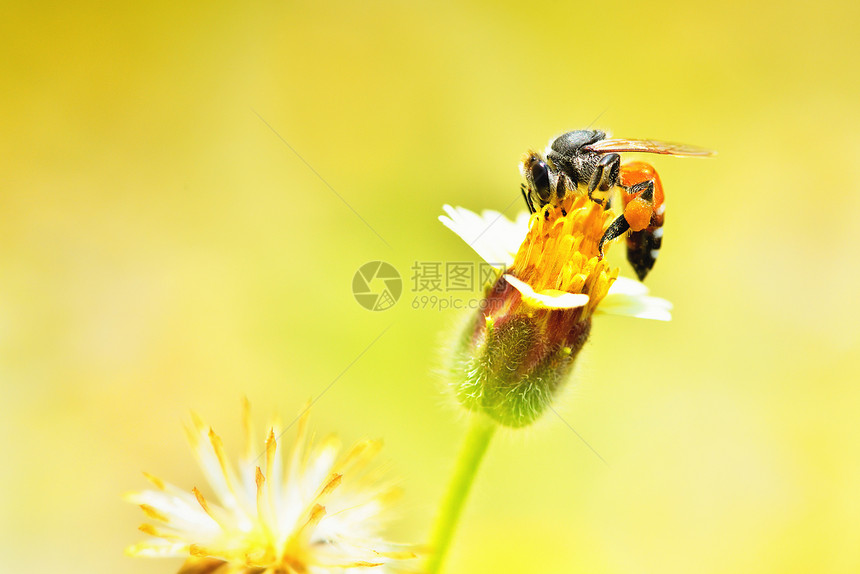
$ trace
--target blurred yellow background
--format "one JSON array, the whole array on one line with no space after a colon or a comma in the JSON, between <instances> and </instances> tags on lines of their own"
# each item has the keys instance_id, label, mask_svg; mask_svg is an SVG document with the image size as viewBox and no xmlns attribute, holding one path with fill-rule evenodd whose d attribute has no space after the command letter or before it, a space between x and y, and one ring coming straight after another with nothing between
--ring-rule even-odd
<instances>
[{"instance_id":1,"label":"blurred yellow background","mask_svg":"<svg viewBox=\"0 0 860 574\"><path fill-rule=\"evenodd\" d=\"M181 433L190 408L200 412L234 448L240 445L240 399L247 394L261 420L276 412L289 419L314 397L314 429L339 432L346 441L379 436L406 492L392 538L423 540L463 433L462 417L441 392L439 345L458 313L411 309L410 267L417 261L478 261L469 248L435 220L444 203L519 212L519 154L563 131L593 124L620 136L658 138L716 148L716 160L653 158L667 191L666 241L648 285L676 305L671 324L615 318L597 320L585 355L557 410L609 462L607 467L552 413L527 431L499 433L490 447L449 559L447 572L763 573L860 571L860 327L858 228L860 165L860 9L856 2L750 2L466 3L154 2L133 6L98 2L6 4L0 18L0 385L0 548L5 572L174 572L180 562L126 558L123 548L141 539L142 512L119 498L123 492L146 487L144 469L187 489L204 482ZM393 263L405 278L399 305L377 314L359 307L349 289L358 266L377 258Z\"/></svg>"}]
</instances>

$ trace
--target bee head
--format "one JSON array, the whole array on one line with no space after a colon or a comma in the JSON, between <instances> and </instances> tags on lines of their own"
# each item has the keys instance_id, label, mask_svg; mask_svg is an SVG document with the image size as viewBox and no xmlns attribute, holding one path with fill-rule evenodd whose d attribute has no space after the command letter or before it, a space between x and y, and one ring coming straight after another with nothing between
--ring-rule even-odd
<instances>
[{"instance_id":1,"label":"bee head","mask_svg":"<svg viewBox=\"0 0 860 574\"><path fill-rule=\"evenodd\" d=\"M525 154L520 166L520 170L526 182L529 193L534 195L533 199L541 206L549 202L551 194L551 181L549 168L543 158L537 152L531 151Z\"/></svg>"}]
</instances>

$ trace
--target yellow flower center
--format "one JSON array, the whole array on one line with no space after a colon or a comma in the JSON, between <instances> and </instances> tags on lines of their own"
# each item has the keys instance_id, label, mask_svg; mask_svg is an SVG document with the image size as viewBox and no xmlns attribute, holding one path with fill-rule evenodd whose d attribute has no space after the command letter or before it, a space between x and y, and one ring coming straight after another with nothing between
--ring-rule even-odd
<instances>
[{"instance_id":1,"label":"yellow flower center","mask_svg":"<svg viewBox=\"0 0 860 574\"><path fill-rule=\"evenodd\" d=\"M618 275L618 268L611 269L607 262L599 257L597 246L605 230L613 219L613 214L583 195L570 195L558 205L548 204L532 215L527 236L517 253L510 273L528 284L538 293L581 293L589 296L589 302L583 310L582 317L588 317L607 293L609 288Z\"/></svg>"}]
</instances>

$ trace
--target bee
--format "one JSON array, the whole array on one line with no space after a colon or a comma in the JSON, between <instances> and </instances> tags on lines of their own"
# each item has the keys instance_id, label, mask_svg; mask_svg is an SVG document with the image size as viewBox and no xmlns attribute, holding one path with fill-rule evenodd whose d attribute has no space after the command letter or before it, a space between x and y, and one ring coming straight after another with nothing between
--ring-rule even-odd
<instances>
[{"instance_id":1,"label":"bee","mask_svg":"<svg viewBox=\"0 0 860 574\"><path fill-rule=\"evenodd\" d=\"M612 191L619 188L623 212L607 228L598 245L599 257L603 257L605 243L617 238L627 232L627 258L641 282L653 267L662 243L665 206L663 190L659 175L651 165L640 160L621 164L621 152L640 152L679 156L706 157L715 155L714 151L687 145L651 140L611 139L601 130L577 130L568 132L552 140L543 155L535 151L526 152L521 162L520 169L525 181L520 188L529 211L533 213L548 204L558 205L569 194L585 193L590 199L606 208L610 205Z\"/></svg>"}]
</instances>

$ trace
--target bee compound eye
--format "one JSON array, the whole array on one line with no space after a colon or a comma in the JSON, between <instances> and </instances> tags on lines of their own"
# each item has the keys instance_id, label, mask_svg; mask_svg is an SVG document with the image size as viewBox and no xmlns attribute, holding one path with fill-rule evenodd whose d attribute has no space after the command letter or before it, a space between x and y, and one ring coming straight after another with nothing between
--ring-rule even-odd
<instances>
[{"instance_id":1,"label":"bee compound eye","mask_svg":"<svg viewBox=\"0 0 860 574\"><path fill-rule=\"evenodd\" d=\"M531 178L535 188L535 190L542 201L545 202L549 200L550 194L550 183L549 172L546 163L540 160L533 162L530 169Z\"/></svg>"}]
</instances>

